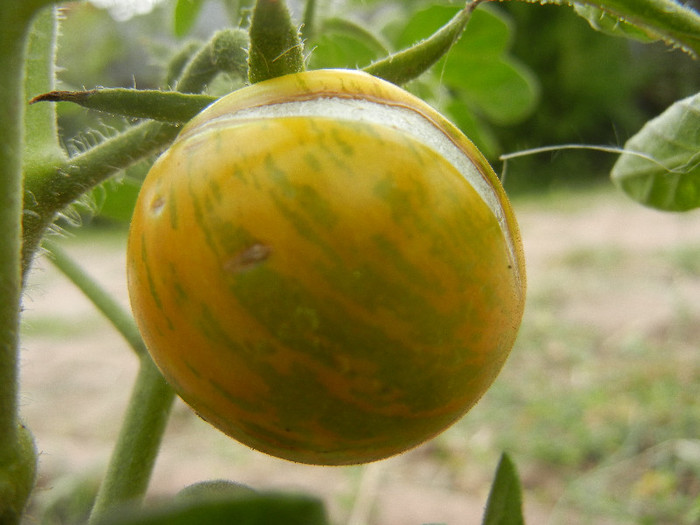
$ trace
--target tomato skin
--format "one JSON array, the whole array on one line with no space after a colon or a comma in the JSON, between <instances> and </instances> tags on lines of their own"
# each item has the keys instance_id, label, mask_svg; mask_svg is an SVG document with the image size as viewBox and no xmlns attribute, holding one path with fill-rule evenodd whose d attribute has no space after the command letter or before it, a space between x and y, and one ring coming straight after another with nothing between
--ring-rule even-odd
<instances>
[{"instance_id":1,"label":"tomato skin","mask_svg":"<svg viewBox=\"0 0 700 525\"><path fill-rule=\"evenodd\" d=\"M244 444L268 454L303 463L340 465L374 461L402 452L438 434L468 411L495 379L513 345L524 307L525 279L521 243L511 208L491 168L470 142L428 106L397 87L358 72L336 70L301 73L257 84L229 95L195 118L149 172L140 194L130 230L127 264L131 306L153 359L182 398L208 422ZM311 109L311 113L260 116L259 111L294 100L313 107L330 98L360 100L418 114L440 131L449 147L459 149L481 179L479 192L453 165L417 137L396 126ZM489 205L483 197L484 186L494 191Z\"/></svg>"}]
</instances>

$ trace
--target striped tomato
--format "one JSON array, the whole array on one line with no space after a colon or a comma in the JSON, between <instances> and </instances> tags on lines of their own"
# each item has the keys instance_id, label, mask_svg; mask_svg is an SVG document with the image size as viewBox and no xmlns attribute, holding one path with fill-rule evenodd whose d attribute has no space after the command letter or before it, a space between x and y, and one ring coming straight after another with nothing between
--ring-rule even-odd
<instances>
[{"instance_id":1,"label":"striped tomato","mask_svg":"<svg viewBox=\"0 0 700 525\"><path fill-rule=\"evenodd\" d=\"M200 416L230 436L255 449L293 461L317 464L353 464L381 459L406 450L438 434L469 410L493 382L511 349L523 314L525 277L520 237L511 207L495 174L471 142L432 108L395 85L356 71L320 70L281 77L238 90L207 108L184 128L172 147L157 160L143 184L132 223L128 246L128 281L133 310L152 357L177 392Z\"/></svg>"}]
</instances>

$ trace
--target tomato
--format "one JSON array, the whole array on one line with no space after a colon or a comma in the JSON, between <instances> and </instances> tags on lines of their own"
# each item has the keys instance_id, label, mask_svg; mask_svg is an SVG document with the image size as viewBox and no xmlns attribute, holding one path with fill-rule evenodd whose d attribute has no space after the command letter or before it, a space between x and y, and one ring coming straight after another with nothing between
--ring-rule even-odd
<instances>
[{"instance_id":1,"label":"tomato","mask_svg":"<svg viewBox=\"0 0 700 525\"><path fill-rule=\"evenodd\" d=\"M464 415L493 382L512 348L524 309L525 273L519 229L503 189L486 160L463 134L427 104L392 84L357 71L320 70L289 75L249 86L220 99L191 121L153 166L141 190L131 226L128 245L128 282L133 311L154 361L179 394L205 420L232 437L259 451L297 462L336 465L369 462L400 453L435 436Z\"/></svg>"}]
</instances>

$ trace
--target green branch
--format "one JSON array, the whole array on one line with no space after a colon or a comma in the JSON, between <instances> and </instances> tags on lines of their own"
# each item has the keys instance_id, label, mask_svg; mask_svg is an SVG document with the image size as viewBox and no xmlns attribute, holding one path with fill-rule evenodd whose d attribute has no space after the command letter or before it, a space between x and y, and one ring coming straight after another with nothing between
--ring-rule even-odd
<instances>
[{"instance_id":1,"label":"green branch","mask_svg":"<svg viewBox=\"0 0 700 525\"><path fill-rule=\"evenodd\" d=\"M401 85L416 78L426 71L448 52L461 35L465 28L472 12L482 0L476 0L469 3L452 18L445 26L428 38L407 49L403 50L371 64L363 70L368 73L396 84Z\"/></svg>"},{"instance_id":2,"label":"green branch","mask_svg":"<svg viewBox=\"0 0 700 525\"><path fill-rule=\"evenodd\" d=\"M92 513L92 520L96 520L109 510L124 503L139 503L147 489L174 398L174 393L150 359L133 317L54 242L45 241L44 246L48 249L51 261L101 311L132 347L140 359L140 367L118 439Z\"/></svg>"},{"instance_id":3,"label":"green branch","mask_svg":"<svg viewBox=\"0 0 700 525\"><path fill-rule=\"evenodd\" d=\"M22 261L25 277L35 252L48 226L54 222L56 215L94 187L121 170L159 151L177 135L179 127L153 122L147 122L135 126L87 151L69 159L64 165L60 165L44 172L28 175L25 181L25 202L23 223L24 233L24 243L22 247Z\"/></svg>"},{"instance_id":4,"label":"green branch","mask_svg":"<svg viewBox=\"0 0 700 525\"><path fill-rule=\"evenodd\" d=\"M162 150L172 141L179 131L179 127L157 122L145 122L136 125L90 149L63 162L52 165L42 165L38 170L28 170L25 174L22 257L22 273L26 276L34 255L47 228L52 224L59 213L97 185L129 166ZM237 30L225 30L218 33L183 66L181 76L176 85L177 90L185 92L201 92L208 84L220 71L241 73L241 68L245 66L243 43L248 41L243 31Z\"/></svg>"},{"instance_id":5,"label":"green branch","mask_svg":"<svg viewBox=\"0 0 700 525\"><path fill-rule=\"evenodd\" d=\"M31 24L37 12L51 2L44 0L31 0L6 5L0 9L0 89L0 199L0 231L2 235L2 248L0 252L0 523L12 525L20 522L24 506L33 486L36 458L30 431L22 426L18 417L18 365L20 308L22 284L21 250L22 244L22 191L23 141L25 113L23 84L26 49Z\"/></svg>"},{"instance_id":6,"label":"green branch","mask_svg":"<svg viewBox=\"0 0 700 525\"><path fill-rule=\"evenodd\" d=\"M175 90L184 93L198 93L203 91L211 80L220 72L224 72L236 75L243 79L247 78L247 56L248 36L245 31L238 29L227 29L215 33L205 46L200 49L183 68L180 78L175 86Z\"/></svg>"},{"instance_id":7,"label":"green branch","mask_svg":"<svg viewBox=\"0 0 700 525\"><path fill-rule=\"evenodd\" d=\"M102 88L86 91L53 91L39 95L31 100L31 104L39 102L71 102L90 109L133 118L145 118L170 123L184 123L188 121L207 106L215 101L217 97L198 94L187 94L174 91L146 90L141 90L122 88Z\"/></svg>"},{"instance_id":8,"label":"green branch","mask_svg":"<svg viewBox=\"0 0 700 525\"><path fill-rule=\"evenodd\" d=\"M17 355L19 343L19 327L21 287L21 268L20 264L22 195L22 143L23 125L22 82L25 45L30 21L27 14L17 9L1 8L0 13L0 53L0 123L0 217L0 231L2 235L2 248L0 252L0 469L14 461L17 444ZM1 516L4 509L0 509Z\"/></svg>"},{"instance_id":9,"label":"green branch","mask_svg":"<svg viewBox=\"0 0 700 525\"><path fill-rule=\"evenodd\" d=\"M148 356L141 358L139 371L117 441L110 460L106 474L99 491L90 518L90 523L95 523L112 509L125 504L139 504L145 495L175 396L172 390Z\"/></svg>"}]
</instances>

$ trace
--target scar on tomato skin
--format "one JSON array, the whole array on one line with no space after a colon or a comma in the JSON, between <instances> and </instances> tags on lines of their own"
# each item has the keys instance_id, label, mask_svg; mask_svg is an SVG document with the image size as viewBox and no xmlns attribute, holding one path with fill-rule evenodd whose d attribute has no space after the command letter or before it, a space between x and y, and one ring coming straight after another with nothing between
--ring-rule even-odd
<instances>
[{"instance_id":1,"label":"scar on tomato skin","mask_svg":"<svg viewBox=\"0 0 700 525\"><path fill-rule=\"evenodd\" d=\"M224 270L235 273L243 272L251 269L262 263L269 258L272 253L272 247L261 243L254 243L225 262L223 266Z\"/></svg>"},{"instance_id":2,"label":"scar on tomato skin","mask_svg":"<svg viewBox=\"0 0 700 525\"><path fill-rule=\"evenodd\" d=\"M165 205L165 199L161 196L157 196L151 201L150 208L151 214L157 216L161 213Z\"/></svg>"}]
</instances>

